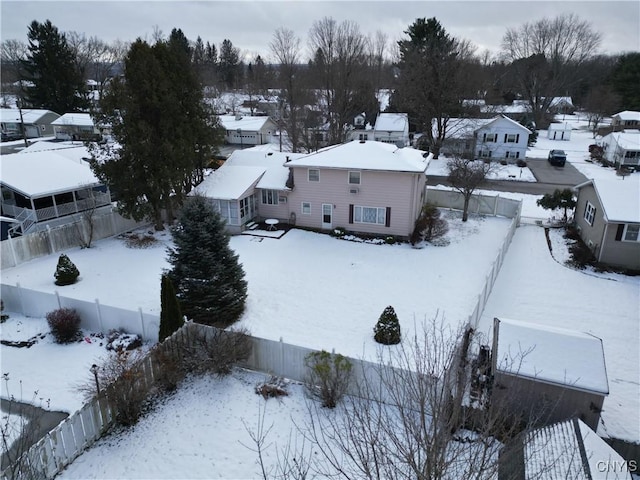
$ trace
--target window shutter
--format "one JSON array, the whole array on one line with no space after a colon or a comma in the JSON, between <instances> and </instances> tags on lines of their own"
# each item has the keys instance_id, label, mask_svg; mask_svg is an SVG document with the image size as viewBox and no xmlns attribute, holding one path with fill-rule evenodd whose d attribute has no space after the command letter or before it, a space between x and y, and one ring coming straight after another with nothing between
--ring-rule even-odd
<instances>
[{"instance_id":1,"label":"window shutter","mask_svg":"<svg viewBox=\"0 0 640 480\"><path fill-rule=\"evenodd\" d=\"M351 204L349 206L349 224L353 224L354 210L354 206L355 205Z\"/></svg>"},{"instance_id":2,"label":"window shutter","mask_svg":"<svg viewBox=\"0 0 640 480\"><path fill-rule=\"evenodd\" d=\"M386 212L385 227L390 227L390 221L391 211L391 207L386 207Z\"/></svg>"},{"instance_id":3,"label":"window shutter","mask_svg":"<svg viewBox=\"0 0 640 480\"><path fill-rule=\"evenodd\" d=\"M516 137L516 143L519 143L519 136L521 135L517 134Z\"/></svg>"},{"instance_id":4,"label":"window shutter","mask_svg":"<svg viewBox=\"0 0 640 480\"><path fill-rule=\"evenodd\" d=\"M483 135L483 142L486 142L487 138L487 134L485 132Z\"/></svg>"},{"instance_id":5,"label":"window shutter","mask_svg":"<svg viewBox=\"0 0 640 480\"><path fill-rule=\"evenodd\" d=\"M617 230L615 238L616 241L621 241L622 239L624 228L625 224L619 224Z\"/></svg>"},{"instance_id":6,"label":"window shutter","mask_svg":"<svg viewBox=\"0 0 640 480\"><path fill-rule=\"evenodd\" d=\"M504 143L507 143L507 134L505 134L504 137Z\"/></svg>"}]
</instances>

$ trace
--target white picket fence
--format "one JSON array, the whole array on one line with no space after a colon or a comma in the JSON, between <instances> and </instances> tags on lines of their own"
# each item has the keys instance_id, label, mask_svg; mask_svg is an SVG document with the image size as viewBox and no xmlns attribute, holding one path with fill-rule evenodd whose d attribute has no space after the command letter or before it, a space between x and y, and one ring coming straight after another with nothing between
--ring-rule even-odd
<instances>
[{"instance_id":1,"label":"white picket fence","mask_svg":"<svg viewBox=\"0 0 640 480\"><path fill-rule=\"evenodd\" d=\"M140 335L143 340L154 343L158 341L159 324L159 315L143 312L141 308L135 311L102 304L98 299L91 302L62 296L57 292L49 293L23 288L18 284L14 286L1 283L0 288L0 295L7 311L21 313L29 317L45 317L47 313L59 308L71 308L77 311L81 319L81 328L95 332L107 333L112 330L122 330Z\"/></svg>"},{"instance_id":2,"label":"white picket fence","mask_svg":"<svg viewBox=\"0 0 640 480\"><path fill-rule=\"evenodd\" d=\"M67 223L22 236L11 238L0 242L0 268L10 268L38 257L44 256L67 249L80 246L89 239L89 226L86 219L81 215L66 217ZM149 224L148 220L140 222L130 219L126 219L116 212L110 212L106 214L97 215L92 219L93 227L93 241L117 235Z\"/></svg>"}]
</instances>

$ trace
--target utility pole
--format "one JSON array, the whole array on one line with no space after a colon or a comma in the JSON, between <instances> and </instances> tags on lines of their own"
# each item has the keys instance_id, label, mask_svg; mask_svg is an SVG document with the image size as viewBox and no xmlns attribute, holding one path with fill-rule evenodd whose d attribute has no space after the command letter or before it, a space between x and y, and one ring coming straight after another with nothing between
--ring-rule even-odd
<instances>
[{"instance_id":1,"label":"utility pole","mask_svg":"<svg viewBox=\"0 0 640 480\"><path fill-rule=\"evenodd\" d=\"M26 137L23 119L23 117L21 105L21 101L19 99L16 103L17 106L19 111L20 119L21 131L25 146L26 147L30 146L29 145Z\"/></svg>"}]
</instances>

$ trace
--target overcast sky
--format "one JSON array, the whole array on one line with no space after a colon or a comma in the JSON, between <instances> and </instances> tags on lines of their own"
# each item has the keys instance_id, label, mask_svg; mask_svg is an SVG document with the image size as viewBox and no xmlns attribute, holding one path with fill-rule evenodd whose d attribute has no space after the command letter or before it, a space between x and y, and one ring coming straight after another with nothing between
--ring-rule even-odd
<instances>
[{"instance_id":1,"label":"overcast sky","mask_svg":"<svg viewBox=\"0 0 640 480\"><path fill-rule=\"evenodd\" d=\"M102 1L94 0L72 1L50 0L31 1L19 0L0 0L1 38L27 41L27 27L34 20L42 22L48 19L61 31L76 31L109 42L116 40L132 41L139 37L151 40L156 25L166 36L174 28L181 28L189 40L195 40L198 36L219 46L223 39L227 38L246 55L258 53L269 58L268 44L275 30L281 26L294 30L306 45L308 32L313 22L329 15L338 21L350 20L358 23L363 33L367 34L382 30L391 41L401 39L406 28L418 17L436 17L451 35L469 40L479 48L495 53L499 52L501 40L506 30L546 17L553 17L563 13L574 13L584 20L591 22L593 27L602 34L601 52L610 54L628 51L640 51L640 4L637 0L625 1L470 1L343 1L337 2L315 1L182 1L176 0L154 1Z\"/></svg>"}]
</instances>

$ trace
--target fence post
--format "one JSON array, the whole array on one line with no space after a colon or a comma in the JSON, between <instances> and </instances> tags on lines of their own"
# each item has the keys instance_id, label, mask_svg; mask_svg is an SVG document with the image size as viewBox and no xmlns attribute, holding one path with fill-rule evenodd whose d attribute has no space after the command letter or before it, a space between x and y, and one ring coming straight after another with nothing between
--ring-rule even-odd
<instances>
[{"instance_id":1,"label":"fence post","mask_svg":"<svg viewBox=\"0 0 640 480\"><path fill-rule=\"evenodd\" d=\"M60 298L59 293L56 289L54 292L56 297L57 305L58 303L58 308L60 309L62 308Z\"/></svg>"},{"instance_id":2,"label":"fence post","mask_svg":"<svg viewBox=\"0 0 640 480\"><path fill-rule=\"evenodd\" d=\"M494 205L493 216L497 216L497 212L499 200L500 198L499 193L498 195L494 197Z\"/></svg>"},{"instance_id":3,"label":"fence post","mask_svg":"<svg viewBox=\"0 0 640 480\"><path fill-rule=\"evenodd\" d=\"M97 313L97 316L99 324L100 332L105 333L104 331L103 324L99 299L96 298L95 301Z\"/></svg>"},{"instance_id":4,"label":"fence post","mask_svg":"<svg viewBox=\"0 0 640 480\"><path fill-rule=\"evenodd\" d=\"M51 253L55 253L56 251L56 249L55 249L50 227L48 223L46 226L47 240L48 238L49 247L51 251Z\"/></svg>"},{"instance_id":5,"label":"fence post","mask_svg":"<svg viewBox=\"0 0 640 480\"><path fill-rule=\"evenodd\" d=\"M19 282L15 284L18 290L18 295L20 300L21 310L20 314L21 313L24 315L26 315L26 311L25 310L23 294L22 289Z\"/></svg>"},{"instance_id":6,"label":"fence post","mask_svg":"<svg viewBox=\"0 0 640 480\"><path fill-rule=\"evenodd\" d=\"M8 234L8 241L12 256L13 262L13 266L17 266L17 259L15 251L15 248L13 243L14 241L13 237L10 237L12 236Z\"/></svg>"},{"instance_id":7,"label":"fence post","mask_svg":"<svg viewBox=\"0 0 640 480\"><path fill-rule=\"evenodd\" d=\"M279 341L280 345L280 372L276 373L282 377L284 374L284 348L283 337L280 337Z\"/></svg>"},{"instance_id":8,"label":"fence post","mask_svg":"<svg viewBox=\"0 0 640 480\"><path fill-rule=\"evenodd\" d=\"M146 335L144 320L143 312L141 307L138 308L138 309L140 316L141 325L142 329L142 336L143 340L147 340Z\"/></svg>"}]
</instances>

